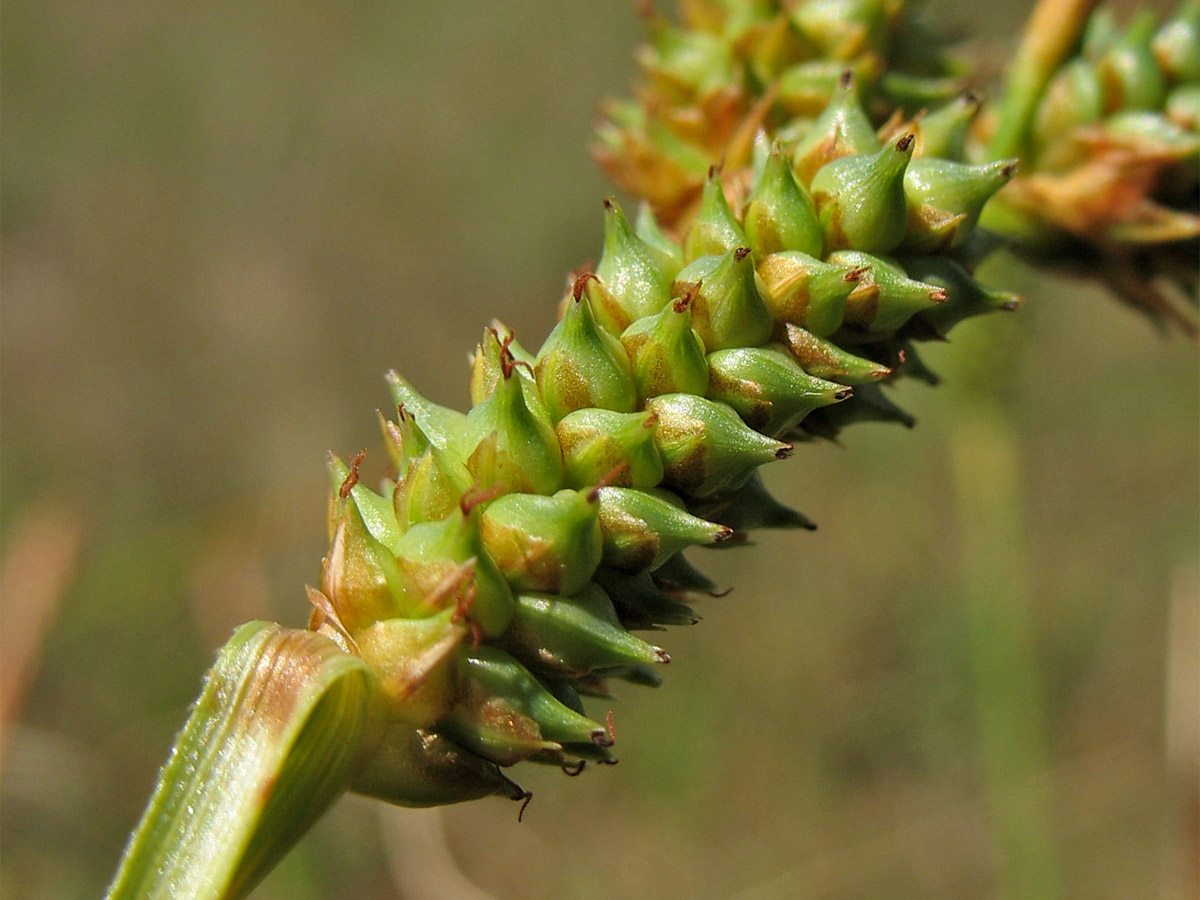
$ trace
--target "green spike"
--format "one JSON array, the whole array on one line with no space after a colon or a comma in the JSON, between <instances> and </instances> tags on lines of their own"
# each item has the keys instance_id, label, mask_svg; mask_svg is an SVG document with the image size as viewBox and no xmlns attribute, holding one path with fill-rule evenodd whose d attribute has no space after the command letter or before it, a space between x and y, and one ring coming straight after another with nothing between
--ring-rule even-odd
<instances>
[{"instance_id":1,"label":"green spike","mask_svg":"<svg viewBox=\"0 0 1200 900\"><path fill-rule=\"evenodd\" d=\"M768 435L778 435L793 426L813 409L841 401L852 395L850 388L806 374L788 351L769 345L761 348L735 348L714 352L708 356L710 378L707 396L732 408L755 430Z\"/></svg>"},{"instance_id":2,"label":"green spike","mask_svg":"<svg viewBox=\"0 0 1200 900\"><path fill-rule=\"evenodd\" d=\"M436 731L414 728L399 721L389 726L376 750L356 772L350 788L355 792L401 806L423 808L473 800L495 795L518 801L525 801L530 795L501 773L496 765L467 750Z\"/></svg>"},{"instance_id":3,"label":"green spike","mask_svg":"<svg viewBox=\"0 0 1200 900\"><path fill-rule=\"evenodd\" d=\"M617 486L641 488L654 486L661 482L664 472L662 460L653 442L657 420L650 412L620 413L593 408L571 412L558 423L556 432L563 453L565 481L568 486L581 489L603 482Z\"/></svg>"},{"instance_id":4,"label":"green spike","mask_svg":"<svg viewBox=\"0 0 1200 900\"><path fill-rule=\"evenodd\" d=\"M459 704L445 722L446 733L465 747L500 765L508 765L541 753L557 758L564 744L589 744L603 746L611 745L611 738L602 726L564 705L512 656L496 647L482 645L472 650L460 650L461 677L465 685Z\"/></svg>"},{"instance_id":5,"label":"green spike","mask_svg":"<svg viewBox=\"0 0 1200 900\"><path fill-rule=\"evenodd\" d=\"M620 412L633 412L638 404L629 359L618 338L601 329L595 320L586 288L595 277L586 273L576 281L562 319L550 333L538 354L535 370L537 382L552 420L556 423L573 410L590 407L598 407Z\"/></svg>"},{"instance_id":6,"label":"green spike","mask_svg":"<svg viewBox=\"0 0 1200 900\"><path fill-rule=\"evenodd\" d=\"M813 376L846 385L860 385L879 381L891 374L892 369L874 361L856 356L796 325L786 324L779 337L804 370Z\"/></svg>"},{"instance_id":7,"label":"green spike","mask_svg":"<svg viewBox=\"0 0 1200 900\"><path fill-rule=\"evenodd\" d=\"M1017 168L1016 159L975 165L934 158L913 159L905 171L903 183L908 212L908 227L901 245L905 251L938 252L963 244L973 232L984 204L1011 179Z\"/></svg>"},{"instance_id":8,"label":"green spike","mask_svg":"<svg viewBox=\"0 0 1200 900\"><path fill-rule=\"evenodd\" d=\"M893 262L862 252L847 250L831 254L830 261L846 266L864 268L864 273L854 291L847 300L844 319L845 329L860 335L891 335L914 315L946 300L945 291L939 286L911 279L901 267Z\"/></svg>"},{"instance_id":9,"label":"green spike","mask_svg":"<svg viewBox=\"0 0 1200 900\"><path fill-rule=\"evenodd\" d=\"M772 529L797 528L815 530L817 526L811 519L777 501L767 490L757 471L740 489L721 495L702 499L689 505L692 512L700 517L726 525L738 532L746 532L762 528Z\"/></svg>"},{"instance_id":10,"label":"green spike","mask_svg":"<svg viewBox=\"0 0 1200 900\"><path fill-rule=\"evenodd\" d=\"M593 311L599 324L613 334L619 334L633 321L644 316L655 314L669 302L671 280L659 265L655 251L636 235L616 200L608 197L605 201L605 232L603 252L595 273L601 284L593 286L593 294L597 299Z\"/></svg>"},{"instance_id":11,"label":"green spike","mask_svg":"<svg viewBox=\"0 0 1200 900\"><path fill-rule=\"evenodd\" d=\"M914 152L914 159L925 157L959 160L963 159L969 127L981 108L982 102L978 96L971 92L967 92L950 102L919 118L917 129L917 147Z\"/></svg>"},{"instance_id":12,"label":"green spike","mask_svg":"<svg viewBox=\"0 0 1200 900\"><path fill-rule=\"evenodd\" d=\"M601 560L602 540L595 493L562 489L552 496L523 493L505 494L488 505L481 518L481 533L484 546L514 590L572 594L584 587Z\"/></svg>"},{"instance_id":13,"label":"green spike","mask_svg":"<svg viewBox=\"0 0 1200 900\"><path fill-rule=\"evenodd\" d=\"M471 506L465 497L463 502L443 520L413 524L401 538L397 551L397 564L413 607L429 616L448 606L462 609L467 618L476 623L484 636L495 637L502 633L511 619L513 600L507 581L485 549L481 538L478 506ZM447 590L461 566L472 562L474 567L473 589L468 596Z\"/></svg>"},{"instance_id":14,"label":"green spike","mask_svg":"<svg viewBox=\"0 0 1200 900\"><path fill-rule=\"evenodd\" d=\"M513 623L503 638L505 649L534 670L576 677L616 666L668 663L671 657L662 649L630 634L621 624L612 602L602 588L592 583L575 595L567 597L543 593L522 593L517 596Z\"/></svg>"},{"instance_id":15,"label":"green spike","mask_svg":"<svg viewBox=\"0 0 1200 900\"><path fill-rule=\"evenodd\" d=\"M508 492L552 493L562 485L562 456L550 417L542 403L527 403L526 396L537 393L533 382L523 375L517 374L519 367L508 348L499 342L498 335L492 332L491 346L498 346L500 351L501 376L488 397L471 409L467 419L471 432L470 446L474 448L467 460L467 468L478 482L486 488L498 483Z\"/></svg>"},{"instance_id":16,"label":"green spike","mask_svg":"<svg viewBox=\"0 0 1200 900\"><path fill-rule=\"evenodd\" d=\"M701 619L691 607L671 596L658 586L649 572L627 572L602 566L596 570L596 582L609 596L623 626L632 630L658 631L665 625L695 625Z\"/></svg>"},{"instance_id":17,"label":"green spike","mask_svg":"<svg viewBox=\"0 0 1200 900\"><path fill-rule=\"evenodd\" d=\"M639 397L644 399L666 393L703 393L707 385L708 374L703 341L692 327L691 294L672 302L655 316L638 319L622 334L620 340L632 363L634 379Z\"/></svg>"},{"instance_id":18,"label":"green spike","mask_svg":"<svg viewBox=\"0 0 1200 900\"><path fill-rule=\"evenodd\" d=\"M694 395L670 394L656 397L647 402L647 408L659 416L659 425L654 439L663 458L666 472L664 484L695 498L741 486L757 466L791 455L791 446L758 433L744 424L739 416L727 406Z\"/></svg>"},{"instance_id":19,"label":"green spike","mask_svg":"<svg viewBox=\"0 0 1200 900\"><path fill-rule=\"evenodd\" d=\"M663 232L649 203L643 202L640 206L634 230L653 254L660 270L668 280L672 281L683 266L683 248Z\"/></svg>"},{"instance_id":20,"label":"green spike","mask_svg":"<svg viewBox=\"0 0 1200 900\"><path fill-rule=\"evenodd\" d=\"M704 256L692 262L680 272L673 287L673 294L691 296L692 326L703 341L707 352L731 347L760 345L769 339L771 331L771 315L757 289L752 252L746 247L739 247L721 256Z\"/></svg>"},{"instance_id":21,"label":"green spike","mask_svg":"<svg viewBox=\"0 0 1200 900\"><path fill-rule=\"evenodd\" d=\"M605 487L598 490L601 526L603 534L603 561L605 565L626 571L652 570L677 551L689 546L718 543L731 535L732 529L694 517L683 509L681 501L661 489L639 490L615 487Z\"/></svg>"},{"instance_id":22,"label":"green spike","mask_svg":"<svg viewBox=\"0 0 1200 900\"><path fill-rule=\"evenodd\" d=\"M899 246L904 237L907 215L903 184L903 177L913 151L914 136L909 132L874 154L845 156L828 163L814 175L811 191L826 238L826 247L832 249L852 248L872 253L887 253Z\"/></svg>"},{"instance_id":23,"label":"green spike","mask_svg":"<svg viewBox=\"0 0 1200 900\"><path fill-rule=\"evenodd\" d=\"M831 99L793 151L792 160L798 179L805 184L811 184L817 172L827 164L842 157L875 154L881 149L874 128L861 105L856 81L851 72L847 70L841 73Z\"/></svg>"},{"instance_id":24,"label":"green spike","mask_svg":"<svg viewBox=\"0 0 1200 900\"><path fill-rule=\"evenodd\" d=\"M811 198L796 181L789 162L776 147L768 157L765 168L747 202L743 218L743 225L748 243L760 261L767 255L784 250L798 251L815 256L822 255L823 236Z\"/></svg>"},{"instance_id":25,"label":"green spike","mask_svg":"<svg viewBox=\"0 0 1200 900\"><path fill-rule=\"evenodd\" d=\"M831 334L841 325L846 301L859 282L863 270L827 263L798 251L784 251L762 258L758 266L759 279L763 288L762 295L775 323L789 323L802 326L810 332L824 336Z\"/></svg>"},{"instance_id":26,"label":"green spike","mask_svg":"<svg viewBox=\"0 0 1200 900\"><path fill-rule=\"evenodd\" d=\"M685 236L683 246L685 263L689 263L703 256L720 256L747 244L746 235L726 199L719 171L715 168L710 171L701 196L700 207Z\"/></svg>"},{"instance_id":27,"label":"green spike","mask_svg":"<svg viewBox=\"0 0 1200 900\"><path fill-rule=\"evenodd\" d=\"M919 256L906 259L910 272L924 281L938 286L946 293L946 301L919 314L920 323L942 337L955 325L968 317L994 311L1011 311L1018 307L1022 298L1018 294L991 289L982 285L957 263L943 256Z\"/></svg>"}]
</instances>

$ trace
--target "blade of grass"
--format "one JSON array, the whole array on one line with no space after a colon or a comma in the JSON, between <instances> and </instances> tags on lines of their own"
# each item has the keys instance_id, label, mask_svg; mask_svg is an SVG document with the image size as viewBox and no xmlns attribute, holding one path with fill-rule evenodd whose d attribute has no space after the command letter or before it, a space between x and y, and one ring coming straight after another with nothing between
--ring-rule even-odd
<instances>
[{"instance_id":1,"label":"blade of grass","mask_svg":"<svg viewBox=\"0 0 1200 900\"><path fill-rule=\"evenodd\" d=\"M373 682L364 663L321 635L253 621L238 628L220 652L202 692L162 771L154 794L125 851L120 868L108 892L108 900L211 900L244 897L274 864L345 789L370 731L373 706Z\"/></svg>"}]
</instances>

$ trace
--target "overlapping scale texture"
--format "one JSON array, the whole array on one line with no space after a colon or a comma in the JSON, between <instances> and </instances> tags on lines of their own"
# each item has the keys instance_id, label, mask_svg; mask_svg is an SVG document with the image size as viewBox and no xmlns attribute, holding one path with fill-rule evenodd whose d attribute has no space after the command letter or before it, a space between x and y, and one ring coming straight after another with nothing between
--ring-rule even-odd
<instances>
[{"instance_id":1,"label":"overlapping scale texture","mask_svg":"<svg viewBox=\"0 0 1200 900\"><path fill-rule=\"evenodd\" d=\"M381 424L392 467L380 493L358 482L358 463L331 462L331 546L313 602L312 626L372 664L391 710L376 761L356 788L396 802L445 803L492 794L524 796L503 770L521 761L555 764L574 774L586 761L612 762L613 723L585 710L584 698L608 698L611 683L656 684L669 655L640 632L697 621L691 603L715 588L682 554L689 548L721 544L758 527L812 528L812 522L768 496L757 469L792 454L798 441L833 436L854 420L911 420L891 403L881 386L910 371L926 380L912 343L940 336L965 316L1013 306L1017 298L978 285L968 271L969 247L981 206L1011 175L1012 165L973 166L957 158L955 132L979 104L954 99L948 109L872 128L851 70L841 70L826 106L804 110L811 125L758 133L752 155L741 168L706 167L693 214L660 222L646 206L632 222L615 198L604 201L604 240L595 269L570 283L560 320L536 352L530 352L498 321L485 329L470 366L471 409L466 414L434 404L397 373L388 375L396 411ZM880 22L898 22L899 9L877 4L793 4L770 13L771 4L684 4L689 24L776 31L760 40L793 41L801 28L843 65L875 52ZM712 33L701 28L654 35L657 58L670 55L670 75L650 67L656 86L692 98L697 83L716 93L735 83ZM425 773L422 787L405 796L406 778L387 779L388 766ZM786 64L757 58L757 78Z\"/></svg>"},{"instance_id":2,"label":"overlapping scale texture","mask_svg":"<svg viewBox=\"0 0 1200 900\"><path fill-rule=\"evenodd\" d=\"M960 76L967 67L948 52L950 41L916 4L895 0L681 0L681 24L672 23L648 3L642 5L650 39L637 56L645 79L632 100L612 101L605 107L594 155L619 185L647 201L670 222L695 207L709 168L723 160L729 170L749 160L754 133L763 128L793 140L805 134L833 96L845 71L852 71L875 120L880 121L899 109L912 113L947 101L961 91Z\"/></svg>"},{"instance_id":3,"label":"overlapping scale texture","mask_svg":"<svg viewBox=\"0 0 1200 900\"><path fill-rule=\"evenodd\" d=\"M1059 64L1036 108L1022 147L1023 171L989 212L989 226L1015 238L1019 247L1040 264L1101 277L1123 299L1195 337L1199 336L1197 305L1200 286L1200 72L1200 1L1185 0L1165 22L1144 8L1121 27L1105 9L1092 14L1077 51Z\"/></svg>"}]
</instances>

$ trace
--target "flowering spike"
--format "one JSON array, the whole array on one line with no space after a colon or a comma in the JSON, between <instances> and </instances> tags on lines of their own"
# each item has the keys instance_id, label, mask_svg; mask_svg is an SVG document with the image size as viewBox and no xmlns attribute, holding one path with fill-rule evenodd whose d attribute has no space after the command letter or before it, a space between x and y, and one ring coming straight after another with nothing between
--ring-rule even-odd
<instances>
[{"instance_id":1,"label":"flowering spike","mask_svg":"<svg viewBox=\"0 0 1200 900\"><path fill-rule=\"evenodd\" d=\"M792 446L761 434L748 427L728 406L700 397L684 394L669 394L656 397L647 402L647 408L659 416L659 426L655 434L655 442L663 458L666 472L664 484L694 497L705 496L741 486L759 465L791 455Z\"/></svg>"},{"instance_id":2,"label":"flowering spike","mask_svg":"<svg viewBox=\"0 0 1200 900\"><path fill-rule=\"evenodd\" d=\"M813 176L811 191L826 237L826 246L831 249L853 248L872 253L887 253L899 246L905 234L907 214L903 184L903 176L913 152L914 136L909 132L874 154L845 156L828 163Z\"/></svg>"},{"instance_id":3,"label":"flowering spike","mask_svg":"<svg viewBox=\"0 0 1200 900\"><path fill-rule=\"evenodd\" d=\"M593 310L599 324L613 334L620 334L633 320L659 312L670 300L670 277L663 272L654 250L635 233L615 199L605 199L605 232L603 252L595 273L603 288L593 294L600 299Z\"/></svg>"},{"instance_id":4,"label":"flowering spike","mask_svg":"<svg viewBox=\"0 0 1200 900\"><path fill-rule=\"evenodd\" d=\"M719 257L707 256L695 260L680 272L673 287L674 294L691 296L692 326L701 338L708 352L729 347L762 345L771 335L771 315L757 289L752 254L748 247L739 247Z\"/></svg>"},{"instance_id":5,"label":"flowering spike","mask_svg":"<svg viewBox=\"0 0 1200 900\"><path fill-rule=\"evenodd\" d=\"M602 541L596 501L589 493L562 489L552 496L512 493L499 497L488 506L481 517L481 534L484 546L514 590L572 594L582 589L591 578L600 562Z\"/></svg>"},{"instance_id":6,"label":"flowering spike","mask_svg":"<svg viewBox=\"0 0 1200 900\"><path fill-rule=\"evenodd\" d=\"M611 473L608 483L616 486L642 488L653 487L661 482L664 472L662 460L653 442L653 435L658 422L650 412L620 413L590 407L570 413L557 424L556 431L563 454L565 481L568 486L581 489L595 485Z\"/></svg>"},{"instance_id":7,"label":"flowering spike","mask_svg":"<svg viewBox=\"0 0 1200 900\"><path fill-rule=\"evenodd\" d=\"M804 372L789 352L769 346L759 348L737 348L713 352L708 358L710 373L709 398L726 404L737 412L754 430L770 435L778 435L791 428L813 409L845 400L853 393L849 387L813 377Z\"/></svg>"},{"instance_id":8,"label":"flowering spike","mask_svg":"<svg viewBox=\"0 0 1200 900\"><path fill-rule=\"evenodd\" d=\"M728 538L732 531L727 527L700 519L688 513L679 499L660 489L638 490L606 486L598 491L601 527L603 532L603 561L605 565L630 572L654 569L675 553L689 546L717 543Z\"/></svg>"},{"instance_id":9,"label":"flowering spike","mask_svg":"<svg viewBox=\"0 0 1200 900\"><path fill-rule=\"evenodd\" d=\"M689 263L700 257L725 254L747 243L746 235L728 203L718 169L714 167L710 171L701 196L700 208L685 236L683 247L685 262Z\"/></svg>"},{"instance_id":10,"label":"flowering spike","mask_svg":"<svg viewBox=\"0 0 1200 900\"><path fill-rule=\"evenodd\" d=\"M782 250L800 251L810 255L820 256L823 244L823 236L812 201L805 190L797 183L788 161L777 148L771 152L762 175L747 202L744 214L744 228L748 243L759 259Z\"/></svg>"},{"instance_id":11,"label":"flowering spike","mask_svg":"<svg viewBox=\"0 0 1200 900\"><path fill-rule=\"evenodd\" d=\"M550 333L538 354L535 370L538 385L552 420L556 423L573 410L590 407L598 407L621 412L633 412L638 404L629 360L618 338L599 327L594 317L587 289L594 276L586 273L577 280L562 319Z\"/></svg>"}]
</instances>

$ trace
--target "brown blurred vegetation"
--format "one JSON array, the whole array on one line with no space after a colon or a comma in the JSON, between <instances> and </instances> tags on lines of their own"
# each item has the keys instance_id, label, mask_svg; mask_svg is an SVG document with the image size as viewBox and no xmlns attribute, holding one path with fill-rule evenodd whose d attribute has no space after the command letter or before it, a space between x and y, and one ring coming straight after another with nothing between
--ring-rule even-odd
<instances>
[{"instance_id":1,"label":"brown blurred vegetation","mask_svg":"<svg viewBox=\"0 0 1200 900\"><path fill-rule=\"evenodd\" d=\"M98 896L217 645L245 618L305 621L303 591L324 552L325 451L377 447L373 409L388 402L380 374L393 365L438 401L465 405L465 355L490 317L503 317L531 347L547 333L564 272L599 254L604 183L586 158L589 122L600 96L627 91L639 25L626 2L181 3L10 0L2 9L2 490L4 691L0 898ZM1197 641L1184 633L1197 605L1197 350L1091 289L1009 268L992 270L1030 295L1019 314L982 320L925 354L951 385L899 389L919 428L861 426L835 445L803 447L767 479L822 527L816 533L765 535L754 548L695 555L735 592L703 604L703 624L659 636L675 658L659 691L624 688L616 706L621 765L572 780L539 768L517 774L537 795L522 824L502 800L419 814L346 799L258 890L260 898L425 897L411 875L448 849L462 874L498 898L786 898L1187 897L1193 888ZM988 551L964 552L949 447L980 413L974 395L998 409L1019 464L1017 535L1029 591L988 611L1018 651L986 671L1023 673L1010 695L980 688L979 621L964 614L965 588ZM1024 829L1003 798L1026 792L1045 889L1030 888L1007 838ZM1029 733L982 728L992 703L1028 710ZM995 7L979 32L1000 42L1021 10Z\"/></svg>"}]
</instances>

